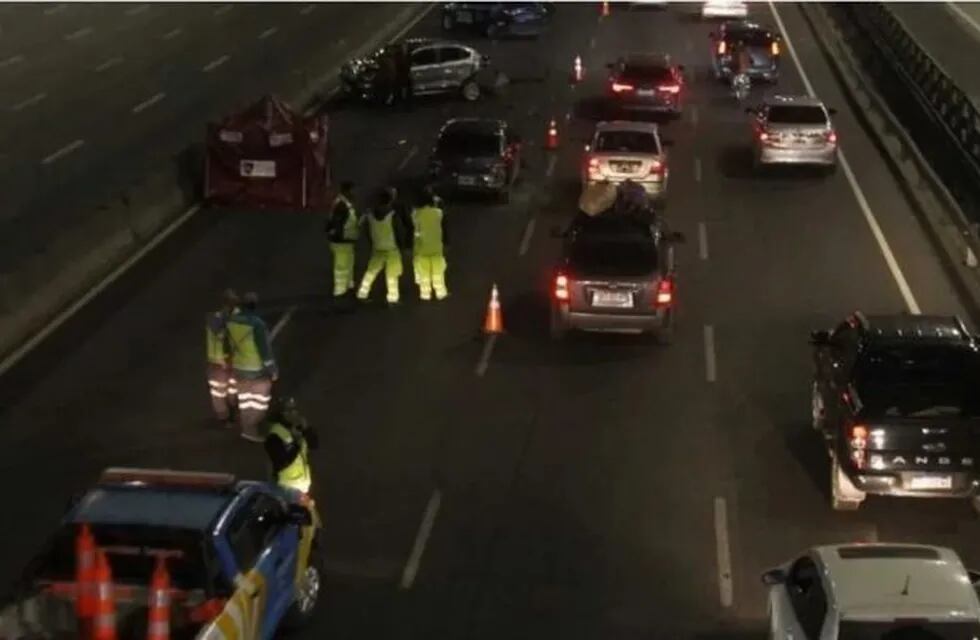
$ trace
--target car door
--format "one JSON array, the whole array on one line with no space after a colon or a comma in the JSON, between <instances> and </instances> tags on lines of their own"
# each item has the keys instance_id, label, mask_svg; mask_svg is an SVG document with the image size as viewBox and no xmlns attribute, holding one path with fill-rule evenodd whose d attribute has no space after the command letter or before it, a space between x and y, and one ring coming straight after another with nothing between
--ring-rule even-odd
<instances>
[{"instance_id":1,"label":"car door","mask_svg":"<svg viewBox=\"0 0 980 640\"><path fill-rule=\"evenodd\" d=\"M273 638L283 617L296 597L296 565L298 556L299 538L297 527L289 525L286 509L280 500L269 494L258 493L252 506L251 527L256 544L261 550L256 565L266 581L268 592L262 624L262 638Z\"/></svg>"},{"instance_id":2,"label":"car door","mask_svg":"<svg viewBox=\"0 0 980 640\"><path fill-rule=\"evenodd\" d=\"M770 590L769 612L771 640L820 640L820 634L827 611L827 600L816 564L809 555L799 558L791 564L784 583Z\"/></svg>"},{"instance_id":3,"label":"car door","mask_svg":"<svg viewBox=\"0 0 980 640\"><path fill-rule=\"evenodd\" d=\"M455 45L443 45L438 52L440 72L439 88L446 91L461 87L464 81L468 79L472 73L471 51L463 47Z\"/></svg>"},{"instance_id":4,"label":"car door","mask_svg":"<svg viewBox=\"0 0 980 640\"><path fill-rule=\"evenodd\" d=\"M438 51L440 47L434 46L425 46L414 50L411 55L410 62L414 92L418 94L430 93L438 90L438 81L440 80Z\"/></svg>"}]
</instances>

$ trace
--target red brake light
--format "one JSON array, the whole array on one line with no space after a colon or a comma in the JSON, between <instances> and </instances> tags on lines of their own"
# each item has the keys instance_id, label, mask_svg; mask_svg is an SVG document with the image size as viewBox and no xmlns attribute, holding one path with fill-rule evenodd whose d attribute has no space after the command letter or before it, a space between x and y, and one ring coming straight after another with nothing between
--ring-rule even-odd
<instances>
[{"instance_id":1,"label":"red brake light","mask_svg":"<svg viewBox=\"0 0 980 640\"><path fill-rule=\"evenodd\" d=\"M837 135L835 131L831 130L832 131L827 132L826 137L827 142L833 144L837 144Z\"/></svg>"},{"instance_id":2,"label":"red brake light","mask_svg":"<svg viewBox=\"0 0 980 640\"><path fill-rule=\"evenodd\" d=\"M670 85L664 85L658 86L658 90L668 93L673 94L678 94L681 88L679 84L672 84Z\"/></svg>"},{"instance_id":3,"label":"red brake light","mask_svg":"<svg viewBox=\"0 0 980 640\"><path fill-rule=\"evenodd\" d=\"M718 43L717 52L720 55L724 55L726 52L726 42L723 40Z\"/></svg>"},{"instance_id":4,"label":"red brake light","mask_svg":"<svg viewBox=\"0 0 980 640\"><path fill-rule=\"evenodd\" d=\"M618 93L632 91L636 88L633 85L621 83L613 81L611 87L614 92Z\"/></svg>"},{"instance_id":5,"label":"red brake light","mask_svg":"<svg viewBox=\"0 0 980 640\"><path fill-rule=\"evenodd\" d=\"M568 279L564 274L559 274L555 280L555 289L554 294L556 299L560 301L568 301L570 297L568 289Z\"/></svg>"},{"instance_id":6,"label":"red brake light","mask_svg":"<svg viewBox=\"0 0 980 640\"><path fill-rule=\"evenodd\" d=\"M851 450L851 459L858 468L863 468L866 461L866 454L868 431L866 427L862 425L852 425L850 431L849 445Z\"/></svg>"},{"instance_id":7,"label":"red brake light","mask_svg":"<svg viewBox=\"0 0 980 640\"><path fill-rule=\"evenodd\" d=\"M657 306L667 306L671 304L673 296L673 282L668 278L663 278L659 283L657 289L655 301Z\"/></svg>"},{"instance_id":8,"label":"red brake light","mask_svg":"<svg viewBox=\"0 0 980 640\"><path fill-rule=\"evenodd\" d=\"M665 167L664 163L658 160L653 160L650 167L649 171L649 175L663 174Z\"/></svg>"}]
</instances>

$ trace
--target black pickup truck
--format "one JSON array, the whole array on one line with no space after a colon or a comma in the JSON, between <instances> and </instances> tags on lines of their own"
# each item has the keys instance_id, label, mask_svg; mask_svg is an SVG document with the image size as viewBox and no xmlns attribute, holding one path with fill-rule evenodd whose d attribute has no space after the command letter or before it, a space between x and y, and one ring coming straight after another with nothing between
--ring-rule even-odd
<instances>
[{"instance_id":1,"label":"black pickup truck","mask_svg":"<svg viewBox=\"0 0 980 640\"><path fill-rule=\"evenodd\" d=\"M980 484L977 460L980 455L980 345L959 318L902 314L866 316L858 311L831 331L812 331L816 370L812 388L812 425L824 435L832 462L830 482L832 505L835 510L857 510L867 494L918 497L974 497Z\"/></svg>"}]
</instances>

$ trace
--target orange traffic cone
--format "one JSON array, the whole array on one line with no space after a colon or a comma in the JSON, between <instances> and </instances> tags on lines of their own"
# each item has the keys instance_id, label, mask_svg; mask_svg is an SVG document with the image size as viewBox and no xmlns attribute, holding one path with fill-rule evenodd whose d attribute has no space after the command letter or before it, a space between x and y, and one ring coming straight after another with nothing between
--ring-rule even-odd
<instances>
[{"instance_id":1,"label":"orange traffic cone","mask_svg":"<svg viewBox=\"0 0 980 640\"><path fill-rule=\"evenodd\" d=\"M545 148L549 150L557 149L559 140L558 139L558 132L556 119L552 118L549 123L546 136Z\"/></svg>"},{"instance_id":2,"label":"orange traffic cone","mask_svg":"<svg viewBox=\"0 0 980 640\"><path fill-rule=\"evenodd\" d=\"M93 640L117 640L116 629L116 619L113 586L110 566L103 550L97 549L95 555L96 559L95 566L95 579L97 588L96 609L94 619Z\"/></svg>"},{"instance_id":3,"label":"orange traffic cone","mask_svg":"<svg viewBox=\"0 0 980 640\"><path fill-rule=\"evenodd\" d=\"M610 11L609 2L604 0L601 4L601 13L602 17L610 16Z\"/></svg>"},{"instance_id":4,"label":"orange traffic cone","mask_svg":"<svg viewBox=\"0 0 980 640\"><path fill-rule=\"evenodd\" d=\"M582 82L584 74L583 71L582 61L580 56L576 56L573 63L573 71L572 76L573 82L577 83Z\"/></svg>"},{"instance_id":5,"label":"orange traffic cone","mask_svg":"<svg viewBox=\"0 0 980 640\"><path fill-rule=\"evenodd\" d=\"M96 547L94 538L88 525L83 523L76 538L76 600L75 604L76 614L81 624L89 624L96 613L95 563Z\"/></svg>"},{"instance_id":6,"label":"orange traffic cone","mask_svg":"<svg viewBox=\"0 0 980 640\"><path fill-rule=\"evenodd\" d=\"M156 565L150 585L149 600L148 627L147 640L170 640L170 578L163 556L158 556Z\"/></svg>"},{"instance_id":7,"label":"orange traffic cone","mask_svg":"<svg viewBox=\"0 0 980 640\"><path fill-rule=\"evenodd\" d=\"M484 334L499 334L503 333L502 315L497 286L495 283L492 288L490 300L488 306L484 327Z\"/></svg>"}]
</instances>

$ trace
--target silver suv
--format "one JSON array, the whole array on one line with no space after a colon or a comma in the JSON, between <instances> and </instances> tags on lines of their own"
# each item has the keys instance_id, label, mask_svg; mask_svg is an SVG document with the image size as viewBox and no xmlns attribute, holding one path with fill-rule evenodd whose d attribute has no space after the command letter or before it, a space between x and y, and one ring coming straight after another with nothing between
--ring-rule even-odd
<instances>
[{"instance_id":1,"label":"silver suv","mask_svg":"<svg viewBox=\"0 0 980 640\"><path fill-rule=\"evenodd\" d=\"M754 163L756 167L779 164L804 165L818 165L831 172L836 168L838 140L830 116L836 113L834 109L828 109L819 99L807 96L794 96L776 95L758 108L747 108L746 112L755 116L752 122L752 139Z\"/></svg>"}]
</instances>

